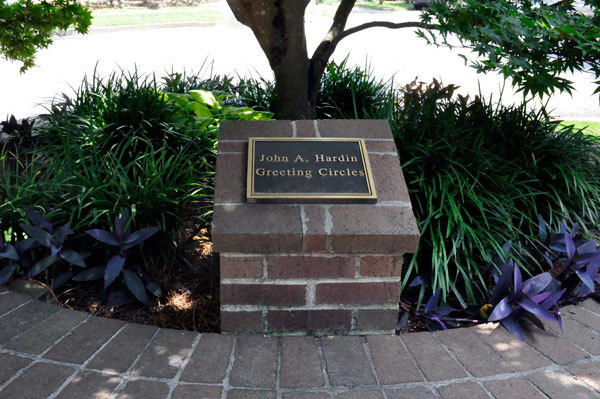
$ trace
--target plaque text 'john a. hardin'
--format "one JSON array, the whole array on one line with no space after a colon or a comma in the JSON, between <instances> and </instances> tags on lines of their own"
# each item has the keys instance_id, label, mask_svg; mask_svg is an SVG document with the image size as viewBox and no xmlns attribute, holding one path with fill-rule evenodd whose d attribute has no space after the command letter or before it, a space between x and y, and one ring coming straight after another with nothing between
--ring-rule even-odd
<instances>
[{"instance_id":1,"label":"plaque text 'john a. hardin'","mask_svg":"<svg viewBox=\"0 0 600 399\"><path fill-rule=\"evenodd\" d=\"M339 202L376 202L376 192L364 140L355 138L249 138L247 185L247 202L268 202L272 200L276 202Z\"/></svg>"}]
</instances>

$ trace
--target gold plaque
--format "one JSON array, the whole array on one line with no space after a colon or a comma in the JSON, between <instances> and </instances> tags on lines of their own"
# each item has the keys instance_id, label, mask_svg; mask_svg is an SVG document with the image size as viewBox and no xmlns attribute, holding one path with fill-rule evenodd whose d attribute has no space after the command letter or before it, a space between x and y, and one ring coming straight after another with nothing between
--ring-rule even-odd
<instances>
[{"instance_id":1,"label":"gold plaque","mask_svg":"<svg viewBox=\"0 0 600 399\"><path fill-rule=\"evenodd\" d=\"M376 202L377 197L374 182L364 139L360 138L275 138L258 137L249 139L247 177L247 202L288 202L292 203L315 202Z\"/></svg>"}]
</instances>

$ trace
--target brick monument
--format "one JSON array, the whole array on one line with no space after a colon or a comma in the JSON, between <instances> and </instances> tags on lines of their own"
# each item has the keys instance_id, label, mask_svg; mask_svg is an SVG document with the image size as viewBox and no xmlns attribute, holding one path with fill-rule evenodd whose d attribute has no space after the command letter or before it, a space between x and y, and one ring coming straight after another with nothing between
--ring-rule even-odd
<instances>
[{"instance_id":1,"label":"brick monument","mask_svg":"<svg viewBox=\"0 0 600 399\"><path fill-rule=\"evenodd\" d=\"M394 330L397 321L403 254L416 251L419 235L388 121L382 120L304 120L300 121L239 121L222 123L219 134L212 237L214 251L220 253L221 285L221 332L239 332L285 334L347 334L388 333ZM249 138L362 138L366 147L366 159L373 178L376 200L358 202L351 199L330 199L295 198L249 201L248 176L266 174L264 170L251 170L248 155ZM347 181L347 176L363 176L354 156L343 155L328 157L315 154L316 161L331 161L313 173L341 177L335 181ZM300 156L294 168L289 167L295 159L283 156L262 154L258 158L276 163L271 174L293 176L304 184L302 162L309 162Z\"/></svg>"}]
</instances>

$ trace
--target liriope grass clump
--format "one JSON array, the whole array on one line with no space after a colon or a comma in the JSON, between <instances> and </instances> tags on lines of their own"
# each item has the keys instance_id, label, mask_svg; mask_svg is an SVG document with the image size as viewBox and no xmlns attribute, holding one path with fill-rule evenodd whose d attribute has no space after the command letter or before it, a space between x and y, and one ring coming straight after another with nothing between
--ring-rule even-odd
<instances>
[{"instance_id":1,"label":"liriope grass clump","mask_svg":"<svg viewBox=\"0 0 600 399\"><path fill-rule=\"evenodd\" d=\"M440 289L444 299L456 298L463 306L480 302L489 295L490 275L485 273L486 265L496 256L502 254L502 246L511 239L526 252L528 244L538 239L538 221L540 215L554 224L560 221L598 227L600 204L600 140L570 127L558 127L543 110L530 110L527 103L510 106L498 105L478 97L473 100L455 95L455 86L443 87L435 82L427 87L420 85L407 88L401 96L391 117L391 121L403 169L422 236L418 251L407 263L405 284L417 274L422 275L433 291ZM536 266L521 264L526 268Z\"/></svg>"}]
</instances>

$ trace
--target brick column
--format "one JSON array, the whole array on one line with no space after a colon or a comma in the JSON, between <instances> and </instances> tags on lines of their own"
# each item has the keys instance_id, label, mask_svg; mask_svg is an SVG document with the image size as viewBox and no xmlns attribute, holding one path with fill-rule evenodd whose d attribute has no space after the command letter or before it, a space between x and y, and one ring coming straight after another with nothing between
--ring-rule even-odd
<instances>
[{"instance_id":1,"label":"brick column","mask_svg":"<svg viewBox=\"0 0 600 399\"><path fill-rule=\"evenodd\" d=\"M213 249L220 254L221 282L221 332L239 332L293 334L345 334L388 333L394 330L397 318L403 254L416 251L419 235L388 121L376 120L321 120L314 121L222 122L219 136L213 226ZM245 204L247 148L248 137L363 137L366 142L378 196L377 204Z\"/></svg>"}]
</instances>

